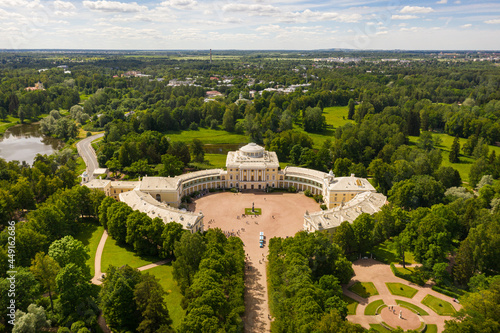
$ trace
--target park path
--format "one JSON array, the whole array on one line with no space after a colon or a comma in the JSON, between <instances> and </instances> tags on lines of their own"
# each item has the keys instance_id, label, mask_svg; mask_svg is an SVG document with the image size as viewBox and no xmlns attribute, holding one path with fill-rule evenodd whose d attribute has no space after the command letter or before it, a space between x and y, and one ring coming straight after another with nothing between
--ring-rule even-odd
<instances>
[{"instance_id":1,"label":"park path","mask_svg":"<svg viewBox=\"0 0 500 333\"><path fill-rule=\"evenodd\" d=\"M101 277L102 277L101 264L102 253L104 249L105 244L108 237L108 233L107 230L104 230L97 248L96 253L94 260L94 276L91 281L94 284L98 285L102 284Z\"/></svg>"},{"instance_id":2,"label":"park path","mask_svg":"<svg viewBox=\"0 0 500 333\"><path fill-rule=\"evenodd\" d=\"M80 141L76 145L76 147L80 156L81 156L84 161L86 165L86 169L89 179L89 181L93 179L93 173L96 168L100 168L97 159L96 154L91 144L95 140L104 136L104 133L100 133L86 138Z\"/></svg>"},{"instance_id":3,"label":"park path","mask_svg":"<svg viewBox=\"0 0 500 333\"><path fill-rule=\"evenodd\" d=\"M356 315L350 315L346 318L352 322L357 323L368 329L370 324L374 324L378 323L376 316L368 316L364 315L365 308L370 303L376 300L382 299L386 305L396 305L396 299L403 300L407 302L415 304L429 313L429 315L423 317L427 324L436 324L439 332L443 332L445 321L453 318L450 316L441 316L435 313L432 309L421 303L425 296L428 294L449 302L457 311L462 307L453 301L453 298L439 293L431 289L431 284L421 286L395 276L391 271L390 266L373 259L362 259L353 262L353 268L355 274L349 283L342 288L345 295L359 302L356 311ZM363 298L352 292L346 289L357 282L372 282L375 286L379 294L368 298ZM400 283L411 287L417 289L417 292L412 299L401 296L396 296L391 294L386 286L386 282Z\"/></svg>"}]
</instances>

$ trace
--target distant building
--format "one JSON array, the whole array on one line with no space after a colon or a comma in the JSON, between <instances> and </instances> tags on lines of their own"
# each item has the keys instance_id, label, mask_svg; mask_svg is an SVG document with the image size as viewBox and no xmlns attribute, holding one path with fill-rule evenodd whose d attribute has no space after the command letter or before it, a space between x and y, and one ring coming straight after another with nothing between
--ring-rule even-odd
<instances>
[{"instance_id":1,"label":"distant building","mask_svg":"<svg viewBox=\"0 0 500 333\"><path fill-rule=\"evenodd\" d=\"M25 90L30 91L41 90L45 90L44 87L43 83L39 82L37 82L34 87L29 87L25 88Z\"/></svg>"},{"instance_id":2,"label":"distant building","mask_svg":"<svg viewBox=\"0 0 500 333\"><path fill-rule=\"evenodd\" d=\"M207 91L206 94L207 97L214 97L223 96L223 94L217 91Z\"/></svg>"}]
</instances>

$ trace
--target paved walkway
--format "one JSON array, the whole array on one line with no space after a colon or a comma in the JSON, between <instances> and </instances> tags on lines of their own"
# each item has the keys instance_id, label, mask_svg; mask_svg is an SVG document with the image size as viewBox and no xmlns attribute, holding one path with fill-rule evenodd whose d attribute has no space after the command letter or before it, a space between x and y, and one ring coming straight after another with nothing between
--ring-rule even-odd
<instances>
[{"instance_id":1,"label":"paved walkway","mask_svg":"<svg viewBox=\"0 0 500 333\"><path fill-rule=\"evenodd\" d=\"M89 181L93 179L93 173L95 169L99 167L97 159L96 154L91 144L95 140L99 138L104 136L104 133L100 133L86 138L78 142L76 145L78 152L84 161L86 165L86 170L89 177Z\"/></svg>"},{"instance_id":2,"label":"paved walkway","mask_svg":"<svg viewBox=\"0 0 500 333\"><path fill-rule=\"evenodd\" d=\"M382 299L386 305L396 305L396 299L405 301L416 305L428 312L429 316L422 316L427 324L436 324L439 332L444 331L444 322L453 318L449 316L441 316L435 313L432 309L421 303L424 297L428 294L432 295L448 302L458 311L462 307L454 302L452 298L432 290L430 285L427 284L422 287L413 283L397 277L392 273L390 266L373 259L362 259L354 262L353 267L355 275L347 285L343 287L344 294L359 302L356 311L356 315L350 315L346 318L352 322L357 323L368 329L370 324L375 324L379 323L376 316L368 316L364 315L365 308L370 303L376 300ZM379 293L379 295L372 296L367 299L361 297L346 289L357 282L372 282ZM402 283L418 290L418 291L412 299L401 296L396 296L391 294L386 286L386 282Z\"/></svg>"},{"instance_id":3,"label":"paved walkway","mask_svg":"<svg viewBox=\"0 0 500 333\"><path fill-rule=\"evenodd\" d=\"M101 264L102 253L107 239L108 238L108 234L106 230L104 230L104 231L97 248L96 253L94 260L94 276L91 281L94 284L98 285L102 284L101 277L102 277Z\"/></svg>"}]
</instances>

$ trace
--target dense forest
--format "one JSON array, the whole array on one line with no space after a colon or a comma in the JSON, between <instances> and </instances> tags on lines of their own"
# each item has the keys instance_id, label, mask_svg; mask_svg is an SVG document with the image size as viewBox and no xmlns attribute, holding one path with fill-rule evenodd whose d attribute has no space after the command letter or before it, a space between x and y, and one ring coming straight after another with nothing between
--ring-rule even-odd
<instances>
[{"instance_id":1,"label":"dense forest","mask_svg":"<svg viewBox=\"0 0 500 333\"><path fill-rule=\"evenodd\" d=\"M323 332L336 331L355 332L364 330L346 321L346 304L342 301L340 285L350 279L352 260L386 242L396 249L403 264L407 252L422 266L406 278L420 284L432 278L438 291L459 298L463 306L455 321L446 323L446 332L492 332L500 330L498 311L500 239L500 157L495 148L500 142L500 73L497 64L488 61L480 62L439 58L433 54L354 52L360 61L345 63L313 61L313 57L349 57L347 53L290 53L285 56L255 52L230 53L235 58L210 62L189 54L165 54L150 57L133 54L69 54L1 52L0 57L0 129L37 120L44 134L63 139L67 146L53 156L38 155L32 165L0 159L0 268L1 309L0 331L29 332L49 325L63 332L82 332L98 330L97 319L101 312L109 325L118 331L160 332L242 332L244 253L241 241L213 229L203 234L185 234L179 224L165 224L78 184L79 166L74 141L92 133L105 132L103 140L95 144L99 165L109 168L114 179L133 179L145 175L174 176L207 164L206 150L211 137L216 132L233 144L256 142L277 153L281 163L332 172L338 176L355 175L369 178L378 191L388 196L389 204L373 216L363 214L351 224L344 222L332 235L298 233L293 239L271 239L269 259L270 297L273 301L273 332ZM110 268L101 288L92 284L88 250L78 239L86 222L104 227L113 239L141 255L172 259L175 279L181 290L185 319L174 329L163 296L165 292L155 277L127 266ZM10 249L11 221L15 222L15 251L18 322L14 328L8 324L8 263L14 258ZM329 123L325 116L331 107L345 107L341 125ZM454 144L443 154L442 135L450 136ZM221 96L207 98L207 91L219 91ZM385 62L380 59L396 57L401 61ZM458 167L470 163L466 174Z\"/></svg>"}]
</instances>

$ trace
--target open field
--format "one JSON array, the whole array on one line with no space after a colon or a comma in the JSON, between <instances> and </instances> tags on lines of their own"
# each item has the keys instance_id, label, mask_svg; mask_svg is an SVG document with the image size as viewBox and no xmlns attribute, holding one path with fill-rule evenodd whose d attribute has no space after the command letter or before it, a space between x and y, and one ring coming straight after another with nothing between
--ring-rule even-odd
<instances>
[{"instance_id":1,"label":"open field","mask_svg":"<svg viewBox=\"0 0 500 333\"><path fill-rule=\"evenodd\" d=\"M403 297L412 298L419 291L416 289L401 283L386 283L386 285L392 295L403 296Z\"/></svg>"},{"instance_id":2,"label":"open field","mask_svg":"<svg viewBox=\"0 0 500 333\"><path fill-rule=\"evenodd\" d=\"M427 326L425 332L426 333L436 333L438 332L437 327L437 325L433 324L427 324Z\"/></svg>"},{"instance_id":3,"label":"open field","mask_svg":"<svg viewBox=\"0 0 500 333\"><path fill-rule=\"evenodd\" d=\"M165 298L170 316L173 322L172 325L176 329L180 324L185 315L185 311L182 309L181 305L182 295L179 288L172 275L173 269L171 264L164 264L151 269L144 271L144 273L149 273L155 276L160 280L160 284L163 288L168 294Z\"/></svg>"},{"instance_id":4,"label":"open field","mask_svg":"<svg viewBox=\"0 0 500 333\"><path fill-rule=\"evenodd\" d=\"M199 128L198 130L176 131L171 131L164 133L173 141L181 141L189 143L194 139L199 139L205 144L245 144L249 142L249 138L242 134L231 133L224 130L218 130L203 128Z\"/></svg>"},{"instance_id":5,"label":"open field","mask_svg":"<svg viewBox=\"0 0 500 333\"><path fill-rule=\"evenodd\" d=\"M460 161L459 163L453 163L449 162L449 154L454 137L444 133L433 133L432 131L432 135L440 138L442 141L438 148L442 150L443 154L442 155L443 158L441 166L450 166L454 168L459 172L463 182L468 182L469 178L469 174L471 166L474 161L474 158L467 156L462 155L459 157ZM500 147L489 145L489 151L495 151L497 155L500 154ZM409 136L410 144L416 144L419 138L415 136ZM468 139L463 138L459 138L460 147L461 149ZM463 150L460 150L461 155Z\"/></svg>"},{"instance_id":6,"label":"open field","mask_svg":"<svg viewBox=\"0 0 500 333\"><path fill-rule=\"evenodd\" d=\"M356 283L349 287L348 289L351 291L364 298L367 298L371 296L377 295L379 294L377 290L372 282L356 282Z\"/></svg>"},{"instance_id":7,"label":"open field","mask_svg":"<svg viewBox=\"0 0 500 333\"><path fill-rule=\"evenodd\" d=\"M436 297L429 294L422 300L422 302L421 303L427 306L433 310L433 311L442 316L450 316L455 315L456 311L452 305L448 302Z\"/></svg>"},{"instance_id":8,"label":"open field","mask_svg":"<svg viewBox=\"0 0 500 333\"><path fill-rule=\"evenodd\" d=\"M386 264L394 263L397 264L402 264L402 261L400 261L396 249L391 249L390 244L393 243L389 240L384 242L377 245L373 248L372 252L376 259ZM405 252L405 262L408 264L414 264L416 263L413 256L412 252Z\"/></svg>"},{"instance_id":9,"label":"open field","mask_svg":"<svg viewBox=\"0 0 500 333\"><path fill-rule=\"evenodd\" d=\"M140 256L134 252L132 248L128 246L119 245L115 240L110 237L107 240L103 251L101 265L101 270L105 273L110 265L120 267L127 264L133 268L137 268L142 266L147 265L160 260L160 259L156 257L152 257Z\"/></svg>"},{"instance_id":10,"label":"open field","mask_svg":"<svg viewBox=\"0 0 500 333\"><path fill-rule=\"evenodd\" d=\"M85 246L89 248L89 253L90 257L87 261L87 264L90 268L92 276L94 273L94 261L96 253L97 248L102 235L104 231L104 227L96 223L87 222L80 224L80 231L75 238L81 241Z\"/></svg>"}]
</instances>

